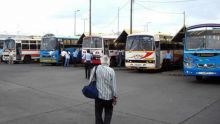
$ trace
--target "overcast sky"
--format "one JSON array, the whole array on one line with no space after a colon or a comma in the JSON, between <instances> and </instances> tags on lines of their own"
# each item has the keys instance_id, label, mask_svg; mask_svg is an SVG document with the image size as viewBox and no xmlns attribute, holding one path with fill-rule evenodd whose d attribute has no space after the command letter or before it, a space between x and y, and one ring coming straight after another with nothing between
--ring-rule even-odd
<instances>
[{"instance_id":1,"label":"overcast sky","mask_svg":"<svg viewBox=\"0 0 220 124\"><path fill-rule=\"evenodd\" d=\"M36 35L43 35L46 33L53 33L57 35L71 36L74 35L74 10L81 10L77 13L76 22L76 34L82 34L84 30L84 20L85 18L85 31L89 32L89 0L0 0L0 34L13 34ZM154 33L159 31L165 33L172 34L174 35L183 25L183 13L185 10L186 16L186 25L190 25L204 23L220 23L220 15L219 10L220 0L135 0L134 5L133 30L145 32L148 31ZM130 25L130 0L92 0L92 33L102 33L107 34L116 33L118 30L118 9L119 7L119 29L120 33L124 29L129 29Z\"/></svg>"}]
</instances>

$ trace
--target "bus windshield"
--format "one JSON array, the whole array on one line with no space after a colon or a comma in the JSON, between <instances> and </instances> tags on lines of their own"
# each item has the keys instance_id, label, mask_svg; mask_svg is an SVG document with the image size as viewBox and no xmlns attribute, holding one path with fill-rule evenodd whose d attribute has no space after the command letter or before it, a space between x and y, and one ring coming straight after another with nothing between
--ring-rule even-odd
<instances>
[{"instance_id":1,"label":"bus windshield","mask_svg":"<svg viewBox=\"0 0 220 124\"><path fill-rule=\"evenodd\" d=\"M137 36L130 36L127 38L126 45L126 50L154 50L154 40L153 36L143 35L139 35Z\"/></svg>"},{"instance_id":2,"label":"bus windshield","mask_svg":"<svg viewBox=\"0 0 220 124\"><path fill-rule=\"evenodd\" d=\"M6 39L4 42L3 48L4 47L6 49L14 49L15 47L15 40L11 39Z\"/></svg>"},{"instance_id":3,"label":"bus windshield","mask_svg":"<svg viewBox=\"0 0 220 124\"><path fill-rule=\"evenodd\" d=\"M41 50L52 50L56 49L57 44L56 39L55 37L51 37L49 38L42 38L41 45Z\"/></svg>"},{"instance_id":4,"label":"bus windshield","mask_svg":"<svg viewBox=\"0 0 220 124\"><path fill-rule=\"evenodd\" d=\"M83 40L83 42L82 47L85 48L102 48L102 38L98 37L85 37Z\"/></svg>"},{"instance_id":5,"label":"bus windshield","mask_svg":"<svg viewBox=\"0 0 220 124\"><path fill-rule=\"evenodd\" d=\"M217 30L200 30L192 31L188 31L186 35L187 36L186 39L186 49L189 50L207 49L220 49L220 31L219 29Z\"/></svg>"}]
</instances>

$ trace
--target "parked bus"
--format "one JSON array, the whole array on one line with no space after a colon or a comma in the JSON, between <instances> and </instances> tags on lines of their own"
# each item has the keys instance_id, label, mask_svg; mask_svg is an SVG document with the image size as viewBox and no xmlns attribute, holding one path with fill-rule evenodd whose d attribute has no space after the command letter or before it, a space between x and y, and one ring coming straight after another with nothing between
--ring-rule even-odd
<instances>
[{"instance_id":1,"label":"parked bus","mask_svg":"<svg viewBox=\"0 0 220 124\"><path fill-rule=\"evenodd\" d=\"M4 40L2 39L0 39L0 63L2 60L3 47Z\"/></svg>"},{"instance_id":2,"label":"parked bus","mask_svg":"<svg viewBox=\"0 0 220 124\"><path fill-rule=\"evenodd\" d=\"M173 56L171 62L172 65L181 65L182 61L183 53L183 46L181 43L177 43L171 42L172 36L168 35L160 34L153 35L145 34L133 34L128 36L126 41L125 58L125 65L127 68L140 70L140 71L144 70L153 69L160 69L165 68L164 59L165 54L166 54L169 50L172 55Z\"/></svg>"},{"instance_id":3,"label":"parked bus","mask_svg":"<svg viewBox=\"0 0 220 124\"><path fill-rule=\"evenodd\" d=\"M110 58L110 66L115 66L117 62L116 61L116 57L118 53L119 49L117 45L115 45L116 36L87 36L83 38L82 51L82 57L85 53L86 55L87 50L90 50L90 54L91 52L93 56L92 58L92 62L90 62L94 65L101 64L100 58L104 55L108 55ZM82 60L83 62L85 61L83 60Z\"/></svg>"},{"instance_id":4,"label":"parked bus","mask_svg":"<svg viewBox=\"0 0 220 124\"><path fill-rule=\"evenodd\" d=\"M40 57L40 53L39 55L40 49L40 44L41 38L39 37L19 37L17 38L9 38L5 40L4 39L3 50L3 61L6 61L6 63L9 59L9 55L10 49L14 54L13 61L16 62L20 62L29 63L33 60L38 61Z\"/></svg>"},{"instance_id":5,"label":"parked bus","mask_svg":"<svg viewBox=\"0 0 220 124\"><path fill-rule=\"evenodd\" d=\"M71 55L76 48L80 48L82 46L76 43L79 39L79 37L58 37L52 34L46 34L46 35L42 37L41 47L40 56L40 62L46 64L59 64L63 63L63 57L61 55L61 51L66 50L70 51Z\"/></svg>"},{"instance_id":6,"label":"parked bus","mask_svg":"<svg viewBox=\"0 0 220 124\"><path fill-rule=\"evenodd\" d=\"M196 79L199 80L203 79L203 77L210 76L220 76L220 24L201 24L197 25L191 26L186 29L185 39L184 56L184 74L187 75L192 76L196 76Z\"/></svg>"}]
</instances>

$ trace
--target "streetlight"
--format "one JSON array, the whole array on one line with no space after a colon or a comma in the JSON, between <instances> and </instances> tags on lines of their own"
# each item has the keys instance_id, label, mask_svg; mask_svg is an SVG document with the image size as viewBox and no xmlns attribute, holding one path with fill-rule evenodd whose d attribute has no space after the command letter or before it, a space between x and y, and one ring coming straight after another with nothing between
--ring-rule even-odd
<instances>
[{"instance_id":1,"label":"streetlight","mask_svg":"<svg viewBox=\"0 0 220 124\"><path fill-rule=\"evenodd\" d=\"M80 11L81 10L75 10L74 13L74 35L76 35L76 13Z\"/></svg>"}]
</instances>

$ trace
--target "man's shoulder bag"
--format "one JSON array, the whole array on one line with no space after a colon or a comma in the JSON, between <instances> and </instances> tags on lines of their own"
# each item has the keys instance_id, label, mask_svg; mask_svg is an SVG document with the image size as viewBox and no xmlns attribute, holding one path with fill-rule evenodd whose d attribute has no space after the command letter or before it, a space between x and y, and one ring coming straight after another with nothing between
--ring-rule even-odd
<instances>
[{"instance_id":1,"label":"man's shoulder bag","mask_svg":"<svg viewBox=\"0 0 220 124\"><path fill-rule=\"evenodd\" d=\"M89 98L94 99L98 98L98 91L96 85L96 72L97 66L95 66L95 71L93 77L93 78L90 83L89 85L83 87L82 92L85 97Z\"/></svg>"}]
</instances>

